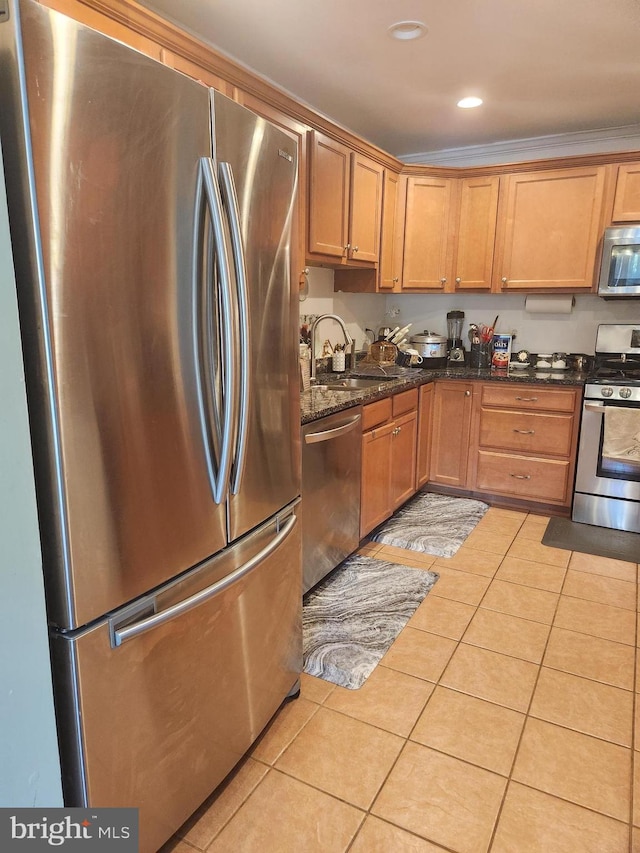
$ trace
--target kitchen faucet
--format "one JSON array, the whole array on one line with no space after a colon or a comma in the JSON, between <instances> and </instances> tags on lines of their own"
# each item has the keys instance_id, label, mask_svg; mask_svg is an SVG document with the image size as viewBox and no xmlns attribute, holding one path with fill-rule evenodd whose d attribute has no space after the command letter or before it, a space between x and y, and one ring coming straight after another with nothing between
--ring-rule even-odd
<instances>
[{"instance_id":1,"label":"kitchen faucet","mask_svg":"<svg viewBox=\"0 0 640 853\"><path fill-rule=\"evenodd\" d=\"M321 321L327 319L331 319L337 322L341 328L344 336L345 344L351 346L351 355L350 364L351 370L355 369L356 362L355 341L350 335L347 330L344 321L337 315L328 313L318 316L313 322L310 329L310 353L311 357L310 376L311 380L316 380L316 330Z\"/></svg>"}]
</instances>

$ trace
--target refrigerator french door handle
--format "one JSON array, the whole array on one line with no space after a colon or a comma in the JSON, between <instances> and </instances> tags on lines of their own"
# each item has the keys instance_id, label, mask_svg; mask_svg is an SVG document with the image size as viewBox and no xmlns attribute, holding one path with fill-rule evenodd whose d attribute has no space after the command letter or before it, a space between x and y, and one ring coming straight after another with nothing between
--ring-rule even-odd
<instances>
[{"instance_id":1,"label":"refrigerator french door handle","mask_svg":"<svg viewBox=\"0 0 640 853\"><path fill-rule=\"evenodd\" d=\"M261 563L275 551L291 533L297 522L297 516L293 513L266 546L249 560L229 574L208 587L168 608L138 621L119 628L110 622L111 643L113 648L119 646L124 642L176 618L209 600L249 574Z\"/></svg>"},{"instance_id":2,"label":"refrigerator french door handle","mask_svg":"<svg viewBox=\"0 0 640 853\"><path fill-rule=\"evenodd\" d=\"M219 162L219 170L221 189L228 215L236 277L238 308L239 331L240 375L238 429L235 458L232 470L230 490L232 494L237 494L239 490L246 458L250 377L249 344L250 337L249 322L248 288L244 247L241 231L237 193L231 165L226 162Z\"/></svg>"},{"instance_id":3,"label":"refrigerator french door handle","mask_svg":"<svg viewBox=\"0 0 640 853\"><path fill-rule=\"evenodd\" d=\"M222 201L211 158L203 157L199 160L198 183L196 194L196 219L194 231L193 286L194 343L196 355L199 412L204 441L208 472L214 500L217 504L223 503L227 497L231 467L233 427L236 388L235 367L233 356L233 320L231 274L224 224ZM202 281L199 275L199 242L198 237L204 200L210 215L219 275L221 316L219 332L221 343L222 371L222 423L220 453L217 475L213 464L210 434L210 429L215 429L215 424L210 424L205 403L205 393L212 393L211 389L205 389L200 361L199 335L211 336L208 318L201 318L201 287L209 287L209 282ZM211 354L211 340L206 340L205 352Z\"/></svg>"}]
</instances>

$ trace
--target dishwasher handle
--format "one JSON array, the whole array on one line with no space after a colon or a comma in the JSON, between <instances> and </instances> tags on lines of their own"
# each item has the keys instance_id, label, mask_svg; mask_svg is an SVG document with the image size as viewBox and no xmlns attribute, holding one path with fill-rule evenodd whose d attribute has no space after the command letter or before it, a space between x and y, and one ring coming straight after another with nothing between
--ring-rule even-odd
<instances>
[{"instance_id":1,"label":"dishwasher handle","mask_svg":"<svg viewBox=\"0 0 640 853\"><path fill-rule=\"evenodd\" d=\"M305 435L305 443L310 444L322 442L330 440L351 432L360 420L362 415L358 414L336 427L316 432L309 433Z\"/></svg>"}]
</instances>

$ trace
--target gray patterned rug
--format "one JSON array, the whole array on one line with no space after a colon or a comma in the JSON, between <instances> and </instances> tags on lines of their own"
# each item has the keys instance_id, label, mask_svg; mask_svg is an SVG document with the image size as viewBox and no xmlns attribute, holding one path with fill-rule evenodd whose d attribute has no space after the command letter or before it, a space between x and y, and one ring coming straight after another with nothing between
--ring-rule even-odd
<instances>
[{"instance_id":1,"label":"gray patterned rug","mask_svg":"<svg viewBox=\"0 0 640 853\"><path fill-rule=\"evenodd\" d=\"M490 506L480 501L424 492L420 492L369 537L373 541L442 557L452 557L486 512Z\"/></svg>"},{"instance_id":2,"label":"gray patterned rug","mask_svg":"<svg viewBox=\"0 0 640 853\"><path fill-rule=\"evenodd\" d=\"M345 561L307 594L303 600L303 636L304 672L350 689L358 689L371 673L406 623L438 579L438 575L432 572L403 566L369 557L354 555Z\"/></svg>"}]
</instances>

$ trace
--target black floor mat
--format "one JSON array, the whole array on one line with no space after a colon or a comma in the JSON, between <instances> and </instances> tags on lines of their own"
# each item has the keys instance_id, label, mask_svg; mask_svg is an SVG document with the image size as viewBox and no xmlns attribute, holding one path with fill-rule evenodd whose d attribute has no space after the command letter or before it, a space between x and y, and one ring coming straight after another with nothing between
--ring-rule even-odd
<instances>
[{"instance_id":1,"label":"black floor mat","mask_svg":"<svg viewBox=\"0 0 640 853\"><path fill-rule=\"evenodd\" d=\"M563 518L551 517L541 543L551 547L575 551L636 563L640 562L640 534L599 527L575 522Z\"/></svg>"}]
</instances>

